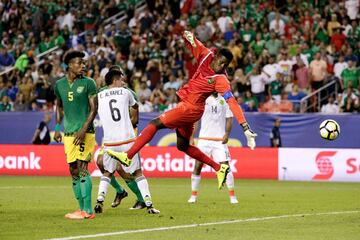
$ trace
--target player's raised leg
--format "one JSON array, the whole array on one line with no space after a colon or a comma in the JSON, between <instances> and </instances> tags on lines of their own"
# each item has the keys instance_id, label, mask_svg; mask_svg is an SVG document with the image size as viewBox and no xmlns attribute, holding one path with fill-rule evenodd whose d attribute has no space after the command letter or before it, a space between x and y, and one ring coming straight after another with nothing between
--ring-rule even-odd
<instances>
[{"instance_id":1,"label":"player's raised leg","mask_svg":"<svg viewBox=\"0 0 360 240\"><path fill-rule=\"evenodd\" d=\"M107 151L108 155L112 157L119 161L124 165L126 166L130 166L131 162L131 160L135 155L137 153L141 150L141 148L151 141L151 140L158 130L165 128L167 128L162 123L158 117L150 122L136 139L134 143L130 149L125 153L126 152L118 152L110 150Z\"/></svg>"}]
</instances>

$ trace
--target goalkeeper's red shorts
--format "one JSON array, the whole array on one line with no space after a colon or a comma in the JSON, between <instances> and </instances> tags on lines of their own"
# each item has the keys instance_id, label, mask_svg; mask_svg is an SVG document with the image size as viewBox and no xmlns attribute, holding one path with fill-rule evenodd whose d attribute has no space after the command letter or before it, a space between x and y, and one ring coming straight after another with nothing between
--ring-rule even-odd
<instances>
[{"instance_id":1,"label":"goalkeeper's red shorts","mask_svg":"<svg viewBox=\"0 0 360 240\"><path fill-rule=\"evenodd\" d=\"M179 102L177 107L160 115L160 119L163 124L168 128L172 129L176 129L184 138L190 139L194 129L194 123L198 121L202 117L204 110L204 106L196 106L192 104L185 102Z\"/></svg>"}]
</instances>

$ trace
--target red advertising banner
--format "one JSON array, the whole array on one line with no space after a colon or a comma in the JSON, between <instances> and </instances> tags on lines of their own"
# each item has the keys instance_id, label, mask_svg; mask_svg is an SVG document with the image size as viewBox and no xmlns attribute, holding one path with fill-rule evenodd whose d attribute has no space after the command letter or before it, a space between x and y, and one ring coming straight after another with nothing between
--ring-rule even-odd
<instances>
[{"instance_id":1,"label":"red advertising banner","mask_svg":"<svg viewBox=\"0 0 360 240\"><path fill-rule=\"evenodd\" d=\"M63 176L69 176L68 166L65 159L64 149L62 145L51 145L47 146L31 145L0 145L0 175ZM278 150L273 148L258 148L253 151L246 148L230 148L230 152L232 160L230 164L236 178L278 179ZM150 177L190 177L194 164L194 160L176 149L176 147L145 147L141 152L142 165L145 176ZM205 177L216 177L212 169L208 166L204 166L202 175ZM94 162L92 162L89 167L90 172L95 176L100 174Z\"/></svg>"}]
</instances>

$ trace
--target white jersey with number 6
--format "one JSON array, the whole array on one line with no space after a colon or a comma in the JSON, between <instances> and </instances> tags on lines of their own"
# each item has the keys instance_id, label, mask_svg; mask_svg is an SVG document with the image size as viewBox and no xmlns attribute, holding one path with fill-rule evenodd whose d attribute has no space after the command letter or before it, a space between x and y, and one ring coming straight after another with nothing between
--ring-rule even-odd
<instances>
[{"instance_id":1,"label":"white jersey with number 6","mask_svg":"<svg viewBox=\"0 0 360 240\"><path fill-rule=\"evenodd\" d=\"M233 115L227 104L225 100L222 96L218 95L216 98L212 95L206 99L205 105L205 109L203 115L201 119L201 127L199 135L199 138L217 138L222 139L225 134L226 118L233 117Z\"/></svg>"},{"instance_id":2,"label":"white jersey with number 6","mask_svg":"<svg viewBox=\"0 0 360 240\"><path fill-rule=\"evenodd\" d=\"M103 143L114 143L126 141L135 138L135 132L134 132L129 113L129 107L137 103L131 92L128 89L120 87L122 88L108 88L101 91L97 94L98 100L98 112L103 129L104 133Z\"/></svg>"}]
</instances>

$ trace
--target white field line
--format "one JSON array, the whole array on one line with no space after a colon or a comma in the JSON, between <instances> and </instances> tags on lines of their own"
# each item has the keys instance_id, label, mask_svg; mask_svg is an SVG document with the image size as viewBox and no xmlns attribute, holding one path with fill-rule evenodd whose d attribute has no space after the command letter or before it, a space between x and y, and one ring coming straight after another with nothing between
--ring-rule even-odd
<instances>
[{"instance_id":1,"label":"white field line","mask_svg":"<svg viewBox=\"0 0 360 240\"><path fill-rule=\"evenodd\" d=\"M228 220L216 222L212 222L195 224L182 225L165 227L130 230L114 232L103 233L88 235L71 236L67 237L59 238L52 238L46 240L67 240L76 239L93 238L109 236L121 235L135 233L153 232L158 231L164 231L178 229L193 228L205 226L229 224L247 222L253 222L269 220L287 218L292 218L308 216L334 215L360 213L360 210L356 211L344 211L334 212L314 213L294 214L290 215L286 215L274 216L254 218L242 219Z\"/></svg>"}]
</instances>

